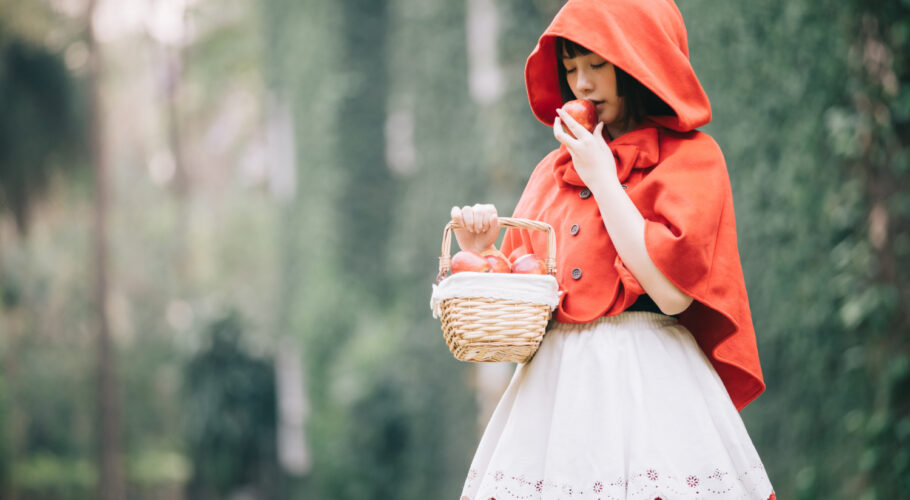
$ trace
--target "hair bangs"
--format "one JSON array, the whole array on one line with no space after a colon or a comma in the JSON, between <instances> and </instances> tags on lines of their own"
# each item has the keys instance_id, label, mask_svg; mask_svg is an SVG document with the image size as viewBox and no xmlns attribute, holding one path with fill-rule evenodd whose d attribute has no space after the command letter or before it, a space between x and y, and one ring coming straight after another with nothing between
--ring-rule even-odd
<instances>
[{"instance_id":1,"label":"hair bangs","mask_svg":"<svg viewBox=\"0 0 910 500\"><path fill-rule=\"evenodd\" d=\"M591 50L573 41L561 37L557 37L556 42L556 51L557 59L559 60L565 57L572 58L577 56L584 55L591 53Z\"/></svg>"}]
</instances>

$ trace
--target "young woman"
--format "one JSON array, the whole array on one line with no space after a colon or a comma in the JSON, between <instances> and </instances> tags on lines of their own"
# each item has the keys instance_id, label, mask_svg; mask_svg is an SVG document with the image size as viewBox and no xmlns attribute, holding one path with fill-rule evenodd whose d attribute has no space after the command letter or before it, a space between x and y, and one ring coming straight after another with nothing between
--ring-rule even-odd
<instances>
[{"instance_id":1,"label":"young woman","mask_svg":"<svg viewBox=\"0 0 910 500\"><path fill-rule=\"evenodd\" d=\"M525 76L530 104L536 116L552 128L560 145L535 167L513 216L545 221L557 230L557 279L564 294L535 358L518 367L481 440L465 482L462 500L587 498L616 499L773 499L772 485L737 412L765 390L737 247L731 188L722 153L711 137L695 129L710 122L710 104L690 65L683 17L671 0L570 0L556 16L527 61ZM482 251L493 245L499 231L495 206L479 205L452 208L451 218L466 227L454 233L461 248ZM545 253L545 234L509 229L501 247L505 254ZM599 122L592 134L560 109L566 99L585 98L595 102Z\"/></svg>"}]
</instances>

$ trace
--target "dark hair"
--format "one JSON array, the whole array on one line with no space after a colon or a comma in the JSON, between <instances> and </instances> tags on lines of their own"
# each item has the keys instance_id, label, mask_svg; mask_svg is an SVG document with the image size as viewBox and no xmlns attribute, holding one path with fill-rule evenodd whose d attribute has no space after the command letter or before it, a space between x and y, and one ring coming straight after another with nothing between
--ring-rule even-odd
<instances>
[{"instance_id":1,"label":"dark hair","mask_svg":"<svg viewBox=\"0 0 910 500\"><path fill-rule=\"evenodd\" d=\"M632 126L640 122L647 116L676 115L673 109L649 89L619 67L614 65L616 77L617 95L625 99L625 113L620 119L624 127ZM563 103L576 99L568 83L565 68L561 62L564 52L570 58L591 53L592 51L577 43L561 37L557 37L555 47L561 95Z\"/></svg>"}]
</instances>

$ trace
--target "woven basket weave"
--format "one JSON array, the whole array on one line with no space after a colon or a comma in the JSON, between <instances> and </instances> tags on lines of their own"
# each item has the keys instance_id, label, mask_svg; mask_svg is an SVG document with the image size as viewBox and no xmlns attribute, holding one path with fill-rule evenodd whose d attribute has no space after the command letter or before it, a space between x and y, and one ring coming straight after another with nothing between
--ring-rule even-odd
<instances>
[{"instance_id":1,"label":"woven basket weave","mask_svg":"<svg viewBox=\"0 0 910 500\"><path fill-rule=\"evenodd\" d=\"M441 325L445 340L455 358L462 361L479 362L526 362L532 357L541 342L551 315L551 306L521 301L482 297L456 297L442 300L441 305ZM548 248L545 262L548 274L555 275L555 233L549 224L532 220L502 217L499 221L501 227L546 231L548 235ZM450 250L452 230L462 228L457 224L449 221L444 231L437 283L450 276L451 262ZM500 279L523 280L527 275L500 275Z\"/></svg>"}]
</instances>

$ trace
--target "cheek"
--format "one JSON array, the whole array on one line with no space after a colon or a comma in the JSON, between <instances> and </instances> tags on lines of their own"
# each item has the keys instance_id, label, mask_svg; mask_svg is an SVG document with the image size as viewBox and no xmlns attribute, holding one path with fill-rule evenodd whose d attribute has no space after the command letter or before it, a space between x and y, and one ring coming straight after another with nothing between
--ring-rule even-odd
<instances>
[{"instance_id":1,"label":"cheek","mask_svg":"<svg viewBox=\"0 0 910 500\"><path fill-rule=\"evenodd\" d=\"M623 98L619 98L617 102L616 111L616 115L617 119L622 118L625 116L625 102Z\"/></svg>"},{"instance_id":2,"label":"cheek","mask_svg":"<svg viewBox=\"0 0 910 500\"><path fill-rule=\"evenodd\" d=\"M625 99L620 97L621 98L617 98L616 105L616 109L618 114L622 115L624 113L625 109Z\"/></svg>"},{"instance_id":3,"label":"cheek","mask_svg":"<svg viewBox=\"0 0 910 500\"><path fill-rule=\"evenodd\" d=\"M605 123L609 123L613 122L621 117L623 112L624 107L621 102L613 101L609 102L607 106L601 112L598 117L600 121L604 121Z\"/></svg>"},{"instance_id":4,"label":"cheek","mask_svg":"<svg viewBox=\"0 0 910 500\"><path fill-rule=\"evenodd\" d=\"M577 78L576 78L571 75L567 75L567 82L569 87L573 93L577 95L576 88Z\"/></svg>"},{"instance_id":5,"label":"cheek","mask_svg":"<svg viewBox=\"0 0 910 500\"><path fill-rule=\"evenodd\" d=\"M604 82L604 84L609 90L615 100L621 100L621 98L619 97L615 78L612 74L611 77L606 79L607 81Z\"/></svg>"}]
</instances>

